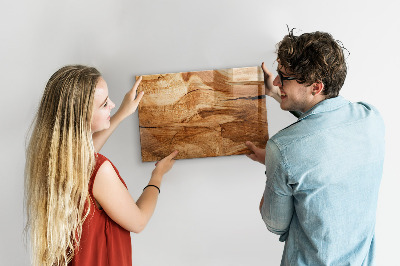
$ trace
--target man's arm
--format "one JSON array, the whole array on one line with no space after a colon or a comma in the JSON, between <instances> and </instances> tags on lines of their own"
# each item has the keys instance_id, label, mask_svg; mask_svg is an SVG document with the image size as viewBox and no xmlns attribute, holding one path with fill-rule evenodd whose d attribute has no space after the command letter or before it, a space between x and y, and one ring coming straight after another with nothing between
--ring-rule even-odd
<instances>
[{"instance_id":1,"label":"man's arm","mask_svg":"<svg viewBox=\"0 0 400 266\"><path fill-rule=\"evenodd\" d=\"M261 210L264 200L264 195L263 195L260 201L260 203L259 208L261 214Z\"/></svg>"},{"instance_id":2,"label":"man's arm","mask_svg":"<svg viewBox=\"0 0 400 266\"><path fill-rule=\"evenodd\" d=\"M279 240L283 241L287 238L285 234L289 229L290 223L293 215L294 209L292 190L288 183L288 173L283 162L284 161L281 153L279 149L273 141L269 139L266 149L266 158L265 162L266 166L266 173L267 179L264 194L260 203L260 211L262 218L266 225L269 231L279 235L285 235Z\"/></svg>"},{"instance_id":3,"label":"man's arm","mask_svg":"<svg viewBox=\"0 0 400 266\"><path fill-rule=\"evenodd\" d=\"M289 229L294 210L293 200L292 196L284 195L279 195L272 189L267 185L260 203L260 211L262 218L268 229L270 231L275 234L282 235L286 233Z\"/></svg>"},{"instance_id":4,"label":"man's arm","mask_svg":"<svg viewBox=\"0 0 400 266\"><path fill-rule=\"evenodd\" d=\"M248 141L246 145L253 153L246 156L253 160L266 165L266 170L267 180L265 190L262 198L261 199L259 207L262 218L268 229L275 234L282 235L287 232L290 224L294 209L292 193L291 189L287 185L287 179L288 175L283 163L282 165L283 159L280 151L273 141L269 140L267 143L267 149L262 149L257 147L252 143ZM281 240L285 240L284 236Z\"/></svg>"}]
</instances>

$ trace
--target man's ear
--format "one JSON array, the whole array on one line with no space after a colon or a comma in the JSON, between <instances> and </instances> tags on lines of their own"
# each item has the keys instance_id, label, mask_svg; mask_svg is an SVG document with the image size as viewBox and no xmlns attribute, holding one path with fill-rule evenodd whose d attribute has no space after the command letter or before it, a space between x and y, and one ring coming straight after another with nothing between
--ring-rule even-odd
<instances>
[{"instance_id":1,"label":"man's ear","mask_svg":"<svg viewBox=\"0 0 400 266\"><path fill-rule=\"evenodd\" d=\"M321 93L324 87L324 84L321 82L316 82L312 84L312 95L317 95Z\"/></svg>"}]
</instances>

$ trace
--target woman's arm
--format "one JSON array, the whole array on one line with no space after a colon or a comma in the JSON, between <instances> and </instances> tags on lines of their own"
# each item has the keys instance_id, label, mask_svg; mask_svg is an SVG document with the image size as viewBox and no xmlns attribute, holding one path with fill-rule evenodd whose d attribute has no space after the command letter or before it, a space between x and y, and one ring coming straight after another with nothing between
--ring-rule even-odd
<instances>
[{"instance_id":1,"label":"woman's arm","mask_svg":"<svg viewBox=\"0 0 400 266\"><path fill-rule=\"evenodd\" d=\"M145 92L141 92L136 98L136 92L139 85L143 77L140 77L135 83L132 88L125 96L121 105L115 114L111 117L110 122L110 128L94 133L92 136L94 147L96 152L99 152L107 140L113 132L124 119L130 115L135 112L144 93Z\"/></svg>"},{"instance_id":2,"label":"woman's arm","mask_svg":"<svg viewBox=\"0 0 400 266\"><path fill-rule=\"evenodd\" d=\"M95 199L101 206L110 218L124 228L129 231L137 233L141 232L145 227L150 219L155 209L159 193L158 189L152 186L145 188L139 199L135 202L126 188L120 180L118 176L110 162L106 160L100 167L95 178L93 188L93 194ZM156 168L153 170L151 178L148 184L160 187L163 176L171 169L175 161L173 158L178 154L177 150L157 163Z\"/></svg>"}]
</instances>

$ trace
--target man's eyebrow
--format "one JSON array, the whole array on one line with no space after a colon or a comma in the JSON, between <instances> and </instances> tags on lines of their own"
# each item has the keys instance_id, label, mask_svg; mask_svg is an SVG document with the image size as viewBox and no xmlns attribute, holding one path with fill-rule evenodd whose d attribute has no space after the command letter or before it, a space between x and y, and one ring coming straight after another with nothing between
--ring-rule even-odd
<instances>
[{"instance_id":1,"label":"man's eyebrow","mask_svg":"<svg viewBox=\"0 0 400 266\"><path fill-rule=\"evenodd\" d=\"M277 73L283 76L284 77L290 76L293 74L290 74L284 73L277 68Z\"/></svg>"}]
</instances>

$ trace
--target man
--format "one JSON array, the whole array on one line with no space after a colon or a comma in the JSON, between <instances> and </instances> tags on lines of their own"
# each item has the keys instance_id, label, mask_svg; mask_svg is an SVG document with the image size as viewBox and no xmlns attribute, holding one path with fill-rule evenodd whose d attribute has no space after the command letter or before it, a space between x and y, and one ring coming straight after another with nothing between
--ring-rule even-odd
<instances>
[{"instance_id":1,"label":"man","mask_svg":"<svg viewBox=\"0 0 400 266\"><path fill-rule=\"evenodd\" d=\"M280 108L298 114L298 120L269 139L265 150L257 148L250 141L245 144L254 152L247 157L266 165L266 187L260 203L260 212L267 227L271 232L280 235L280 240L285 242L281 265L372 265L374 261L375 242L374 233L377 200L383 165L384 151L384 125L381 116L373 106L365 103L351 103L338 94L348 73L342 47L334 40L330 34L321 32L306 33L296 37L292 30L278 45L277 52L278 74L274 79L263 63L264 79L267 94L280 102Z\"/></svg>"}]
</instances>

